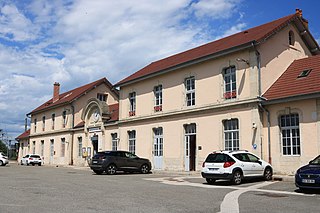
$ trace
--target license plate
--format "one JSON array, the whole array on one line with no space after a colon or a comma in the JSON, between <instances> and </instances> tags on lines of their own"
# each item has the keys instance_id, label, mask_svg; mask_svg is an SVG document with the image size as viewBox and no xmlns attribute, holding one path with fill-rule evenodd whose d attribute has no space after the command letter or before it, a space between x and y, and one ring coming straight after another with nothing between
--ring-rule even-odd
<instances>
[{"instance_id":1,"label":"license plate","mask_svg":"<svg viewBox=\"0 0 320 213\"><path fill-rule=\"evenodd\" d=\"M213 171L218 170L218 168L209 168L209 171Z\"/></svg>"},{"instance_id":2,"label":"license plate","mask_svg":"<svg viewBox=\"0 0 320 213\"><path fill-rule=\"evenodd\" d=\"M98 161L95 161L95 160L91 162L94 164L98 163Z\"/></svg>"},{"instance_id":3,"label":"license plate","mask_svg":"<svg viewBox=\"0 0 320 213\"><path fill-rule=\"evenodd\" d=\"M315 180L311 179L302 179L302 183L315 183Z\"/></svg>"}]
</instances>

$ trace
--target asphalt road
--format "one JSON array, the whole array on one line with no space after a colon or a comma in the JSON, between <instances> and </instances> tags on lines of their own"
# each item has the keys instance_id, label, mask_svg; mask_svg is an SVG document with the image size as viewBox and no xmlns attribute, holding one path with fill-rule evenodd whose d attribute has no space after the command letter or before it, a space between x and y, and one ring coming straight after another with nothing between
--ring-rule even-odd
<instances>
[{"instance_id":1,"label":"asphalt road","mask_svg":"<svg viewBox=\"0 0 320 213\"><path fill-rule=\"evenodd\" d=\"M299 212L319 212L320 192L312 192L305 194L298 191L292 182L267 182L259 180L248 181L239 186L234 186L224 181L218 182L214 185L209 185L199 176L188 176L169 174L120 174L112 176L106 175L95 175L89 170L71 168L42 166L23 166L12 164L0 168L0 212L4 213L71 212L75 213L80 212L144 212L148 213L191 212L239 212L243 213L252 212L256 213L263 212L288 212L292 213Z\"/></svg>"}]
</instances>

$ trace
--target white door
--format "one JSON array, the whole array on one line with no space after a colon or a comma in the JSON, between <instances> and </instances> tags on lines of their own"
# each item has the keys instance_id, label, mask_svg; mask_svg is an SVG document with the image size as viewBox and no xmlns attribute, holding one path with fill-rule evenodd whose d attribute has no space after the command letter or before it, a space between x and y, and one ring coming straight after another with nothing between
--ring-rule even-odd
<instances>
[{"instance_id":1,"label":"white door","mask_svg":"<svg viewBox=\"0 0 320 213\"><path fill-rule=\"evenodd\" d=\"M54 152L54 142L55 141L51 140L50 145L50 162L48 163L53 164Z\"/></svg>"},{"instance_id":2,"label":"white door","mask_svg":"<svg viewBox=\"0 0 320 213\"><path fill-rule=\"evenodd\" d=\"M189 125L185 125L185 171L195 171L196 169L196 126L195 124L191 124Z\"/></svg>"},{"instance_id":3,"label":"white door","mask_svg":"<svg viewBox=\"0 0 320 213\"><path fill-rule=\"evenodd\" d=\"M153 157L154 161L154 169L159 170L160 170L164 167L162 167L163 157L163 133L162 128L157 128L155 129L154 130L154 152Z\"/></svg>"},{"instance_id":4,"label":"white door","mask_svg":"<svg viewBox=\"0 0 320 213\"><path fill-rule=\"evenodd\" d=\"M190 169L190 135L185 135L185 171L189 171Z\"/></svg>"}]
</instances>

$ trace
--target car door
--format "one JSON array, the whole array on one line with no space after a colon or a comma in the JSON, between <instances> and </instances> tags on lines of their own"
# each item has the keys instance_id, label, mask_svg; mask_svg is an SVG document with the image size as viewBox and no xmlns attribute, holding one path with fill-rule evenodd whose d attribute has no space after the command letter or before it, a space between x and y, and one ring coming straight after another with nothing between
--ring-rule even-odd
<instances>
[{"instance_id":1,"label":"car door","mask_svg":"<svg viewBox=\"0 0 320 213\"><path fill-rule=\"evenodd\" d=\"M237 154L232 155L240 161L239 163L241 168L243 172L243 175L246 176L251 176L252 174L252 164L249 159L246 153L240 153L238 154Z\"/></svg>"},{"instance_id":2,"label":"car door","mask_svg":"<svg viewBox=\"0 0 320 213\"><path fill-rule=\"evenodd\" d=\"M130 169L135 170L139 169L141 162L140 164L139 158L135 155L131 153L127 152L129 153L126 153L128 166Z\"/></svg>"},{"instance_id":3,"label":"car door","mask_svg":"<svg viewBox=\"0 0 320 213\"><path fill-rule=\"evenodd\" d=\"M261 176L263 175L264 169L262 163L258 157L252 154L248 153L249 154L246 154L252 165L251 168L252 172L251 170L251 175L257 176Z\"/></svg>"}]
</instances>

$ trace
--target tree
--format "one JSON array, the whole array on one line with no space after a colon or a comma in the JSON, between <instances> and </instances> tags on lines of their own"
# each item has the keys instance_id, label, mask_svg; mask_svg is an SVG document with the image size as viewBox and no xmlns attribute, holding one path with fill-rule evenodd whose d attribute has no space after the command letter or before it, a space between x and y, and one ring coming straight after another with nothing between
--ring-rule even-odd
<instances>
[{"instance_id":1,"label":"tree","mask_svg":"<svg viewBox=\"0 0 320 213\"><path fill-rule=\"evenodd\" d=\"M4 142L0 140L0 152L7 153L7 147Z\"/></svg>"}]
</instances>

